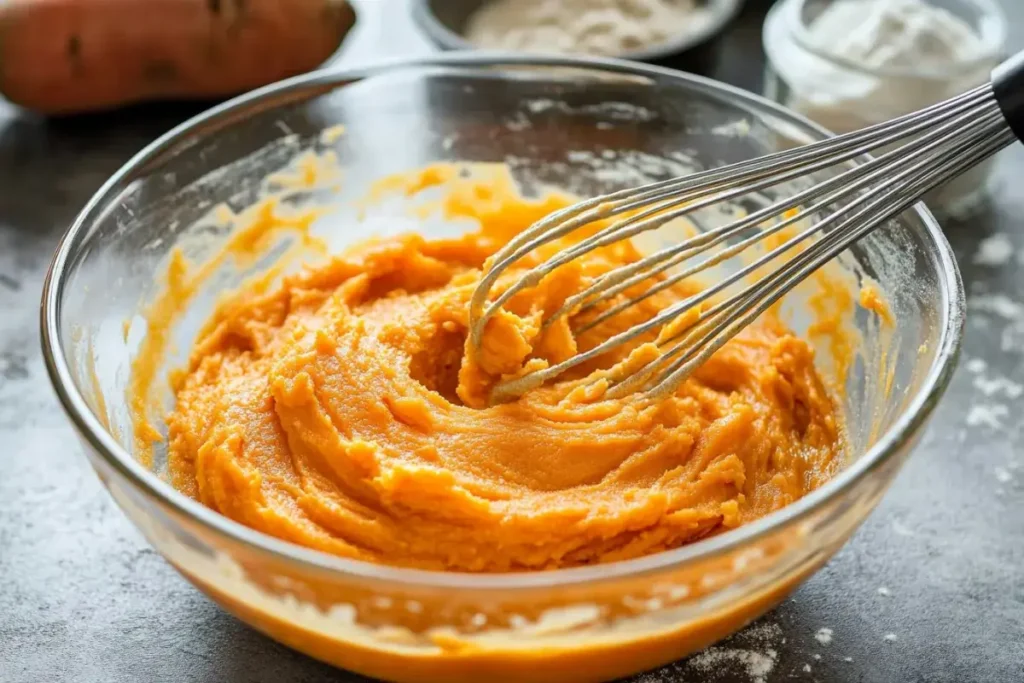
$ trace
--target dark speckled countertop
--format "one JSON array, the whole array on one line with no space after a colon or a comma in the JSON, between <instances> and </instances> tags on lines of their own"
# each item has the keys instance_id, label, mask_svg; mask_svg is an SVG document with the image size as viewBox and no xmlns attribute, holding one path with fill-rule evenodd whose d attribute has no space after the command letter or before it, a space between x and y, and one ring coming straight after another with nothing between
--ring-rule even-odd
<instances>
[{"instance_id":1,"label":"dark speckled countertop","mask_svg":"<svg viewBox=\"0 0 1024 683\"><path fill-rule=\"evenodd\" d=\"M991 203L975 218L944 224L961 262L970 297L970 316L960 370L918 449L877 511L838 555L790 599L753 626L700 656L638 678L645 683L785 681L1006 683L1024 681L1024 424L1019 420L1024 369L1024 147L1003 152L991 184ZM90 683L151 681L270 682L357 681L358 677L336 671L280 646L228 616L174 572L146 543L114 505L90 469L48 385L39 349L37 315L43 273L59 236L101 182L149 140L197 110L183 106L143 108L123 115L51 122L19 114L0 102L0 682ZM338 58L342 64L429 50L402 12L401 0L362 0L362 21ZM695 67L724 80L757 90L761 76L760 24L767 0L749 0L747 9L722 40ZM1002 0L1013 21L1012 47L1024 47L1024 2Z\"/></svg>"}]
</instances>

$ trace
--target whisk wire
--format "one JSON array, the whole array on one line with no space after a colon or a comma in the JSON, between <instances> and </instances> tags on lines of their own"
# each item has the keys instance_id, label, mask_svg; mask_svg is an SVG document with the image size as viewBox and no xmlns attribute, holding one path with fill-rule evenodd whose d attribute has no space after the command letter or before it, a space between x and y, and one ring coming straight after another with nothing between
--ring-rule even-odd
<instances>
[{"instance_id":1,"label":"whisk wire","mask_svg":"<svg viewBox=\"0 0 1024 683\"><path fill-rule=\"evenodd\" d=\"M605 276L579 295L570 298L547 322L578 307L581 313L594 304L581 304L582 294L590 299L599 292L609 298L710 248L754 225L782 213L784 218L738 243L723 250L714 256L657 283L635 297L621 302L580 328L580 332L586 331L630 307L684 280L739 254L759 242L813 216L820 210L866 187L889 173L888 163L895 158L907 161L932 151L937 144L925 146L928 142L943 144L942 135L964 123L963 118L974 118L973 114L955 119L930 136L915 141L900 149L891 150L871 161L797 194L791 199L779 202L757 212L747 219L705 233L694 245L704 249L671 247L662 252L674 252L671 259L662 259L659 254L640 260L637 264L662 262L655 267L636 274L606 289L604 283L617 278ZM833 186L842 188L789 217L785 213ZM800 237L801 241L827 226L823 221ZM998 120L998 112L987 115L985 122L990 123ZM617 269L632 274L637 268L628 267Z\"/></svg>"},{"instance_id":2,"label":"whisk wire","mask_svg":"<svg viewBox=\"0 0 1024 683\"><path fill-rule=\"evenodd\" d=\"M699 210L775 186L859 157L925 129L932 123L918 115L910 115L900 124L901 128L886 135L878 136L879 130L873 127L834 144L835 151L828 157L807 165L803 159L829 140L773 155L751 162L743 162L681 179L668 180L586 201L552 214L496 254L491 271L503 270L535 249L594 222L650 205L648 209L560 253L505 290L480 314L481 304L475 296L470 306L472 329L479 328L514 295L530 286L535 286L550 272L594 250L658 228L667 223ZM964 103L954 102L947 109L947 115L959 113L976 101L972 90ZM691 203L700 196L706 196L702 201ZM489 290L493 281L485 283ZM763 179L752 185L749 181Z\"/></svg>"},{"instance_id":3,"label":"whisk wire","mask_svg":"<svg viewBox=\"0 0 1024 683\"><path fill-rule=\"evenodd\" d=\"M630 307L680 282L741 253L756 244L813 215L820 210L866 187L889 171L885 164L895 156L912 158L901 149L887 152L871 162L859 165L847 172L756 212L744 220L707 232L684 249L674 246L599 278L593 285L566 300L565 304L544 322L547 326L555 319L576 309L582 312L593 306L596 295L603 294L605 298L613 297L653 276L661 273L718 244L782 212L784 218L689 268L662 280L631 299L624 300L582 326L578 331L585 332ZM840 188L792 216L787 216L787 212L824 191L836 187ZM817 225L801 239L808 237L827 226L823 223ZM959 117L942 128L949 129L954 128L962 123ZM906 148L919 147L931 139L922 138Z\"/></svg>"},{"instance_id":4,"label":"whisk wire","mask_svg":"<svg viewBox=\"0 0 1024 683\"><path fill-rule=\"evenodd\" d=\"M953 177L964 159L957 157L966 153L968 162L974 164L989 156L1014 140L1011 134L1008 140L1001 138L984 142L979 148L973 139L944 154L944 159L938 168L912 182L894 183L876 200L867 204L833 231L839 238L831 243L823 240L793 259L756 286L749 287L740 294L730 299L723 309L734 306L737 319L727 326L718 326L707 335L707 339L689 341L687 353L656 380L648 394L654 397L673 391L678 382L706 361L740 330L751 323L809 276L881 224L891 219L917 202L915 196L928 191ZM929 159L903 174L914 179L914 172L926 166L936 166Z\"/></svg>"},{"instance_id":5,"label":"whisk wire","mask_svg":"<svg viewBox=\"0 0 1024 683\"><path fill-rule=\"evenodd\" d=\"M685 192L689 188L706 188L708 184L727 179L729 187L737 187L753 179L776 176L780 171L799 170L802 176L810 171L804 166L805 160L817 157L822 149L832 148L834 156L822 163L826 167L862 156L875 149L921 131L933 123L932 115L941 112L956 114L968 109L979 102L992 99L991 86L980 86L957 98L845 136L814 142L804 146L680 178L667 179L640 187L621 190L604 196L586 200L551 214L511 240L495 254L470 303L470 324L473 344L479 345L483 327L488 319L513 296L521 290L539 283L550 270L531 272L500 295L484 310L488 294L502 272L538 247L563 237L595 221ZM663 212L666 206L658 206L648 210L647 215ZM688 200L675 198L669 204ZM785 181L780 179L768 186Z\"/></svg>"},{"instance_id":6,"label":"whisk wire","mask_svg":"<svg viewBox=\"0 0 1024 683\"><path fill-rule=\"evenodd\" d=\"M653 296L744 253L773 236L784 236L787 229L806 224L801 230L703 290L670 305L638 323L559 363L498 383L491 394L494 402L509 399L632 341L653 335L660 354L640 367L620 366L595 374L583 381L606 381L608 397L642 390L651 398L675 391L680 383L738 333L813 273L873 230L916 203L919 197L1013 142L1015 138L991 83L945 102L854 133L678 179L671 179L589 200L547 216L496 253L474 293L470 306L471 342L478 347L487 321L515 294L540 283L550 272L591 252L664 226L671 221L840 166L846 168L736 220L703 232L600 275L541 321L543 326L610 301L612 305L578 325L576 334L586 332ZM503 272L531 252L599 220L618 219L527 271L488 303L489 293ZM693 264L671 272L706 251L711 255ZM650 280L651 285L630 296L630 290ZM881 152L875 157L855 163L873 151Z\"/></svg>"}]
</instances>

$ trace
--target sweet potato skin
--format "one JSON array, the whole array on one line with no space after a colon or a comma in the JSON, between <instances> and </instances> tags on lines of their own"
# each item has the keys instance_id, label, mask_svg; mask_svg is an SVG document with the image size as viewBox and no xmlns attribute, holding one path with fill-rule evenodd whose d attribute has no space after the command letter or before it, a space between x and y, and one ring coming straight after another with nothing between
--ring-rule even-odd
<instances>
[{"instance_id":1,"label":"sweet potato skin","mask_svg":"<svg viewBox=\"0 0 1024 683\"><path fill-rule=\"evenodd\" d=\"M231 95L316 68L332 55L355 22L355 12L346 0L11 0L0 4L0 94L22 107L52 115L102 110L147 100L216 98Z\"/></svg>"}]
</instances>

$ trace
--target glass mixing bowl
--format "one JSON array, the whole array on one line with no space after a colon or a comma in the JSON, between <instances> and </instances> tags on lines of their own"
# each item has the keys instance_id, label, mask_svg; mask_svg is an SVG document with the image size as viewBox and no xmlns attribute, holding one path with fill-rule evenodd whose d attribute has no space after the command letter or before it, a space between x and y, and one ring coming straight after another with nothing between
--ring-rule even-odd
<instances>
[{"instance_id":1,"label":"glass mixing bowl","mask_svg":"<svg viewBox=\"0 0 1024 683\"><path fill-rule=\"evenodd\" d=\"M199 231L211 249L226 241L231 229L202 223L214 205L247 206L257 198L267 175L284 168L303 150L334 151L344 172L342 190L313 199L348 203L375 178L440 160L507 161L524 185L541 182L586 194L701 167L715 166L820 138L822 129L759 97L692 75L612 60L506 57L473 53L346 72L319 72L268 87L222 105L169 132L135 157L94 196L59 245L45 284L42 315L43 343L50 376L96 470L118 503L159 552L201 589L241 619L298 650L352 671L397 681L603 681L661 665L703 648L769 610L833 555L874 507L919 437L953 370L961 336L965 297L951 251L931 215L920 205L874 233L834 265L851 275L850 288L871 277L888 297L897 325L888 329L861 308L850 319L860 334L860 351L837 397L848 417L849 462L828 485L753 524L671 551L617 563L537 573L479 575L408 570L341 559L271 538L226 519L174 490L158 472L133 458L132 428L126 397L131 358L145 325L139 315L156 292L171 249ZM198 326L212 309L218 291L271 264L263 258L243 272L226 271L196 298L175 332L169 366L182 363ZM807 333L806 297L813 296L814 282L789 294L786 309L796 330ZM379 221L333 224L332 237L341 241L364 237ZM819 363L827 374L831 350L818 347ZM290 201L307 202L313 193L302 189Z\"/></svg>"}]
</instances>

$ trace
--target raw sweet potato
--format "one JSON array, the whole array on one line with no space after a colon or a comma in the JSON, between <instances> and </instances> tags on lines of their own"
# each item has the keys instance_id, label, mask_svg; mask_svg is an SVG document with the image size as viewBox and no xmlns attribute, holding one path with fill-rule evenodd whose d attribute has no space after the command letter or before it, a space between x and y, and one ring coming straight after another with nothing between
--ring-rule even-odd
<instances>
[{"instance_id":1,"label":"raw sweet potato","mask_svg":"<svg viewBox=\"0 0 1024 683\"><path fill-rule=\"evenodd\" d=\"M354 12L347 0L12 0L0 1L0 93L14 103L43 113L58 114L100 110L143 100L214 98L238 93L320 66L337 48L356 20Z\"/></svg>"}]
</instances>

